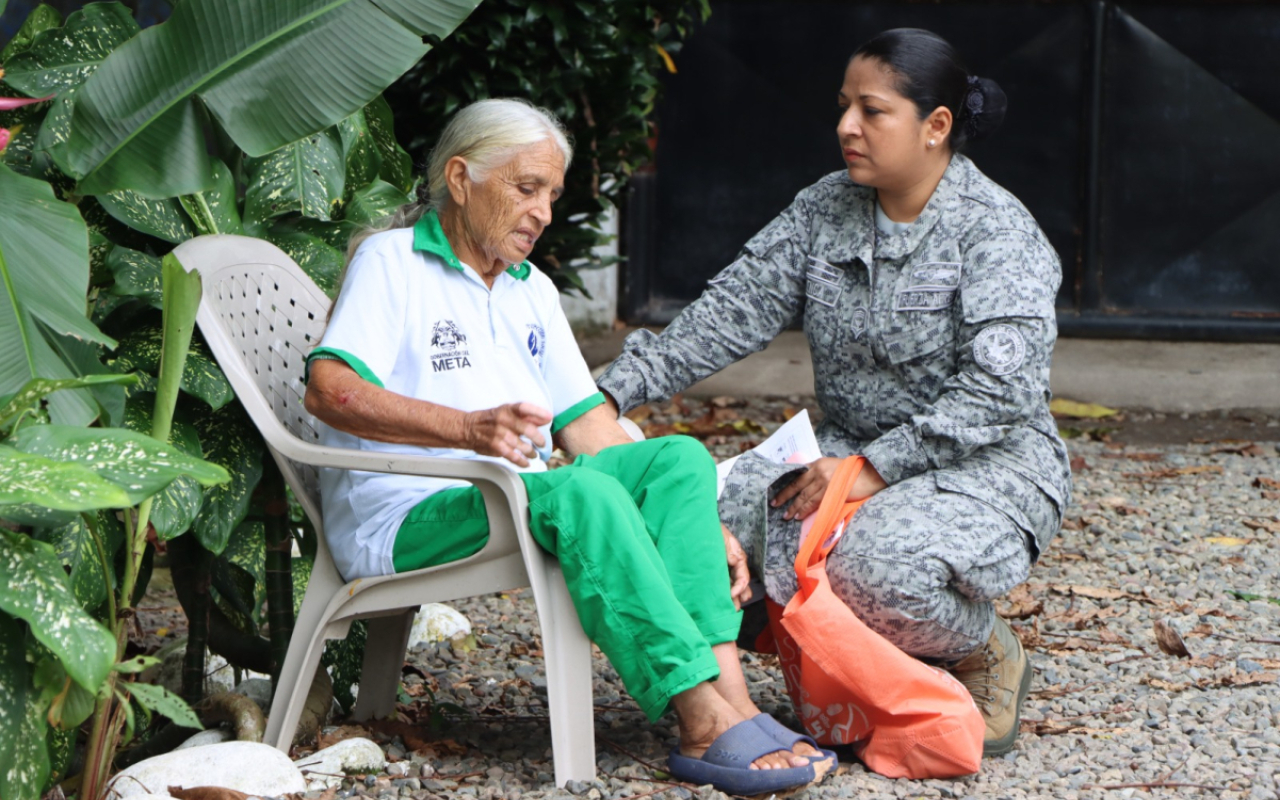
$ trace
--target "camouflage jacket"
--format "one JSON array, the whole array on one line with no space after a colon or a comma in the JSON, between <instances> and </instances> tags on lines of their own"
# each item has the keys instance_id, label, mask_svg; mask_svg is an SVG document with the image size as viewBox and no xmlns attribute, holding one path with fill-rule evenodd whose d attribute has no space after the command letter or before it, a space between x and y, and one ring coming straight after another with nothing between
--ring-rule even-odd
<instances>
[{"instance_id":1,"label":"camouflage jacket","mask_svg":"<svg viewBox=\"0 0 1280 800\"><path fill-rule=\"evenodd\" d=\"M1027 523L1017 498L1000 488L1005 470L1024 476L1063 509L1070 497L1069 460L1049 410L1049 368L1056 332L1054 304L1061 277L1059 258L1024 205L957 154L919 218L905 232L890 236L876 231L874 190L852 182L845 172L832 173L801 192L787 209L748 242L736 260L711 280L704 293L659 335L641 329L628 337L622 354L598 381L625 410L669 396L765 346L784 329L801 320L812 351L817 399L826 416L818 431L820 446L830 455L864 454L889 484L935 469L940 488L963 492L997 506L1034 534L1041 550L1055 533Z\"/></svg>"}]
</instances>

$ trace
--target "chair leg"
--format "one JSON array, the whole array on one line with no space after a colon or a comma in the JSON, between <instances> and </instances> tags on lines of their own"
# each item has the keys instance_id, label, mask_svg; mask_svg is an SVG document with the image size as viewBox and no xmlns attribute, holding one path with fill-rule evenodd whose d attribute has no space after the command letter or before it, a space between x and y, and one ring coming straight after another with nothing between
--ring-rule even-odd
<instances>
[{"instance_id":1,"label":"chair leg","mask_svg":"<svg viewBox=\"0 0 1280 800\"><path fill-rule=\"evenodd\" d=\"M531 575L542 633L556 785L563 786L570 780L590 782L596 778L596 761L593 700L591 644L583 630L558 564L548 557L544 561L543 580L539 580ZM538 582L544 585L539 593Z\"/></svg>"},{"instance_id":2,"label":"chair leg","mask_svg":"<svg viewBox=\"0 0 1280 800\"><path fill-rule=\"evenodd\" d=\"M293 742L293 738L325 646L325 625L307 631L295 628L286 659L277 682L263 741L287 754Z\"/></svg>"},{"instance_id":3,"label":"chair leg","mask_svg":"<svg viewBox=\"0 0 1280 800\"><path fill-rule=\"evenodd\" d=\"M395 703L410 632L418 607L415 606L395 615L368 619L368 636L363 659L359 690L356 703L352 712L352 718L360 722L372 718L387 718L395 712Z\"/></svg>"}]
</instances>

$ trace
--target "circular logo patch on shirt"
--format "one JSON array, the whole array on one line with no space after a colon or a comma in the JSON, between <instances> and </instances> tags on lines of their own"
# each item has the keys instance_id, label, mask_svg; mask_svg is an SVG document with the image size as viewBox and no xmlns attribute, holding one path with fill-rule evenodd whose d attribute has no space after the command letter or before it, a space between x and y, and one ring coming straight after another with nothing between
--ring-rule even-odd
<instances>
[{"instance_id":1,"label":"circular logo patch on shirt","mask_svg":"<svg viewBox=\"0 0 1280 800\"><path fill-rule=\"evenodd\" d=\"M992 375L1001 376L1014 372L1022 365L1026 354L1026 343L1021 333L1009 324L996 324L983 329L975 339L973 344L974 358L981 367Z\"/></svg>"}]
</instances>

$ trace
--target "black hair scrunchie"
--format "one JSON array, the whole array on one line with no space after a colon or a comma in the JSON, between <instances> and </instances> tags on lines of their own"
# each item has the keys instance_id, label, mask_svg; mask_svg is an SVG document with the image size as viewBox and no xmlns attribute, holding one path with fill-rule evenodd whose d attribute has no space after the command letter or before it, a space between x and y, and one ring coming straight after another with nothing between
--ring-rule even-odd
<instances>
[{"instance_id":1,"label":"black hair scrunchie","mask_svg":"<svg viewBox=\"0 0 1280 800\"><path fill-rule=\"evenodd\" d=\"M972 140L982 136L982 127L981 118L986 104L982 86L982 79L976 76L968 76L968 90L964 101L965 113L962 122L966 139Z\"/></svg>"}]
</instances>

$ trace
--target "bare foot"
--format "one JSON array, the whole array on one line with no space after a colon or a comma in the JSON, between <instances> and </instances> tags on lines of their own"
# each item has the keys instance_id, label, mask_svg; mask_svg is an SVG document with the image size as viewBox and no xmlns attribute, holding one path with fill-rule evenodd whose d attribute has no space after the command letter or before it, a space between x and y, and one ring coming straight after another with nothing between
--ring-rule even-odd
<instances>
[{"instance_id":1,"label":"bare foot","mask_svg":"<svg viewBox=\"0 0 1280 800\"><path fill-rule=\"evenodd\" d=\"M730 728L748 719L722 698L708 684L704 683L685 692L673 699L679 721L680 739L680 753L692 758L701 758L713 741ZM777 751L764 755L752 763L751 769L781 769L808 766L810 759L781 748Z\"/></svg>"}]
</instances>

